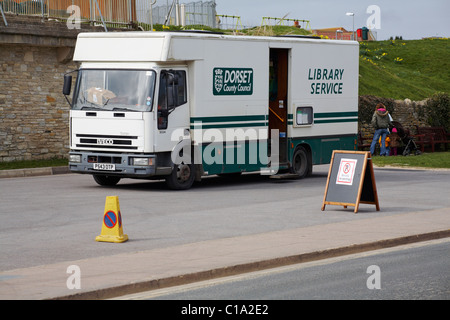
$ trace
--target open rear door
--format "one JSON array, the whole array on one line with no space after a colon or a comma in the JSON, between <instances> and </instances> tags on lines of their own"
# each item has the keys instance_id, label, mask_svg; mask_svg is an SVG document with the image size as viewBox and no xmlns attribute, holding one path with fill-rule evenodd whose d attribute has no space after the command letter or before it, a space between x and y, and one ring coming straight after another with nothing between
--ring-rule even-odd
<instances>
[{"instance_id":1,"label":"open rear door","mask_svg":"<svg viewBox=\"0 0 450 320\"><path fill-rule=\"evenodd\" d=\"M288 67L289 49L286 49L270 48L269 97L269 137L271 137L271 129L278 129L279 133L279 162L281 166L287 163L287 126L288 118L287 114L288 104Z\"/></svg>"}]
</instances>

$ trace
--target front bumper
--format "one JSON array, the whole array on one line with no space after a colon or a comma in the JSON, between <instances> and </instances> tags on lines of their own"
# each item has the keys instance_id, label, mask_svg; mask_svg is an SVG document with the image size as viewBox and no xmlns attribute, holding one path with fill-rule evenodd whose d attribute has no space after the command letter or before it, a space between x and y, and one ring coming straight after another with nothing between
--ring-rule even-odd
<instances>
[{"instance_id":1,"label":"front bumper","mask_svg":"<svg viewBox=\"0 0 450 320\"><path fill-rule=\"evenodd\" d=\"M69 160L69 168L71 172L85 174L90 174L116 176L126 178L151 178L157 175L156 160L156 155L152 154L120 154L106 153L84 152L70 152L69 158L73 160L78 157L79 161L75 162ZM149 165L133 165L135 158L149 158Z\"/></svg>"}]
</instances>

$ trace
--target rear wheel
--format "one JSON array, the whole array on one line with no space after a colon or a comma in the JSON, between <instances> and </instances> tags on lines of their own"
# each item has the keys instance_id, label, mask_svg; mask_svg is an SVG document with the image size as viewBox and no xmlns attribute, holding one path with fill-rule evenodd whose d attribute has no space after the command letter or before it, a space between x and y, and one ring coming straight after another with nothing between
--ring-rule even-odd
<instances>
[{"instance_id":1,"label":"rear wheel","mask_svg":"<svg viewBox=\"0 0 450 320\"><path fill-rule=\"evenodd\" d=\"M297 175L301 178L305 177L309 174L310 168L309 158L308 153L303 147L299 146L294 153L292 160L291 173L293 173Z\"/></svg>"},{"instance_id":2,"label":"rear wheel","mask_svg":"<svg viewBox=\"0 0 450 320\"><path fill-rule=\"evenodd\" d=\"M171 174L166 177L166 183L170 189L177 190L182 190L189 189L193 185L195 178L195 164L190 164L182 163L178 165L175 164Z\"/></svg>"},{"instance_id":3,"label":"rear wheel","mask_svg":"<svg viewBox=\"0 0 450 320\"><path fill-rule=\"evenodd\" d=\"M120 180L122 178L114 176L97 175L93 175L93 177L97 184L104 186L113 186L117 184Z\"/></svg>"}]
</instances>

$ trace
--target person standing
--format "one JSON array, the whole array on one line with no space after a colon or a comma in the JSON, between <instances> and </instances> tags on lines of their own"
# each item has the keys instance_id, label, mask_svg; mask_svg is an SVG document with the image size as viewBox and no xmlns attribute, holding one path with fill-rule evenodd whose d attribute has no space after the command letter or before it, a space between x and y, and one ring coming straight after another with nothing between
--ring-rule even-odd
<instances>
[{"instance_id":1,"label":"person standing","mask_svg":"<svg viewBox=\"0 0 450 320\"><path fill-rule=\"evenodd\" d=\"M391 119L390 121L389 113L386 108L382 103L377 104L377 105L370 124L374 127L375 131L372 142L370 148L370 152L373 156L375 152L376 143L377 144L381 136L380 156L388 156L387 150L385 144L386 137L389 133L388 129L391 124Z\"/></svg>"}]
</instances>

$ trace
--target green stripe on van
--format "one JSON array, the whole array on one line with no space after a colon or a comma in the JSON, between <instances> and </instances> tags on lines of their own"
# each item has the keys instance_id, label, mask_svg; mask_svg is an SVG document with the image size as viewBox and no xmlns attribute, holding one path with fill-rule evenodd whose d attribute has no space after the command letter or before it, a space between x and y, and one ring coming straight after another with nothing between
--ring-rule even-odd
<instances>
[{"instance_id":1,"label":"green stripe on van","mask_svg":"<svg viewBox=\"0 0 450 320\"><path fill-rule=\"evenodd\" d=\"M358 117L358 112L327 112L323 113L314 113L314 119L319 118L333 118L352 117Z\"/></svg>"},{"instance_id":2,"label":"green stripe on van","mask_svg":"<svg viewBox=\"0 0 450 320\"><path fill-rule=\"evenodd\" d=\"M268 121L265 115L246 115L244 116L225 116L203 117L193 117L190 119L191 125L190 124L191 129L200 128L206 129L215 128L225 128L248 127L259 127L268 125Z\"/></svg>"},{"instance_id":3,"label":"green stripe on van","mask_svg":"<svg viewBox=\"0 0 450 320\"><path fill-rule=\"evenodd\" d=\"M334 123L353 122L357 122L358 120L358 112L327 112L323 113L315 113L314 116L314 124Z\"/></svg>"},{"instance_id":4,"label":"green stripe on van","mask_svg":"<svg viewBox=\"0 0 450 320\"><path fill-rule=\"evenodd\" d=\"M191 119L191 123L196 122L202 122L206 123L215 122L228 122L247 121L251 121L266 120L266 116L264 115L246 115L242 116L224 116L202 117L192 117Z\"/></svg>"},{"instance_id":5,"label":"green stripe on van","mask_svg":"<svg viewBox=\"0 0 450 320\"><path fill-rule=\"evenodd\" d=\"M358 112L326 112L322 113L314 113L314 124L334 123L351 122L357 122L358 120ZM288 114L288 125L293 125L294 123L294 115L292 114Z\"/></svg>"},{"instance_id":6,"label":"green stripe on van","mask_svg":"<svg viewBox=\"0 0 450 320\"><path fill-rule=\"evenodd\" d=\"M357 122L359 120L356 118L348 118L346 119L336 119L318 120L314 120L315 125L316 124L331 123L353 122Z\"/></svg>"}]
</instances>

